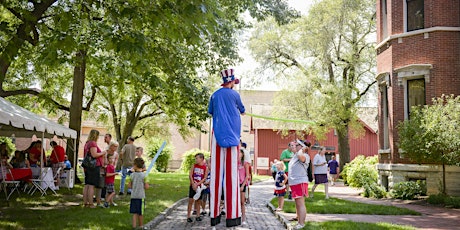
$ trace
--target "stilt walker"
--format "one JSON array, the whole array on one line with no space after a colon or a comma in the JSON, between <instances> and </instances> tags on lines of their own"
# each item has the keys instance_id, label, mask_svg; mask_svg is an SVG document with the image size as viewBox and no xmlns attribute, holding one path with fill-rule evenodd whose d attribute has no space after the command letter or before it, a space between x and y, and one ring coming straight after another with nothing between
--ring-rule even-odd
<instances>
[{"instance_id":1,"label":"stilt walker","mask_svg":"<svg viewBox=\"0 0 460 230\"><path fill-rule=\"evenodd\" d=\"M241 129L241 119L240 115L244 115L245 109L239 94L233 89L234 85L239 83L239 79L235 78L233 69L221 70L221 74L223 81L222 87L211 96L207 112L213 116L213 127L211 145L211 171L210 194L210 205L211 227L220 223L220 211L219 207L222 193L223 193L226 213L226 226L231 227L241 225L241 215L240 192L237 168L237 162L239 154L239 148Z\"/></svg>"}]
</instances>

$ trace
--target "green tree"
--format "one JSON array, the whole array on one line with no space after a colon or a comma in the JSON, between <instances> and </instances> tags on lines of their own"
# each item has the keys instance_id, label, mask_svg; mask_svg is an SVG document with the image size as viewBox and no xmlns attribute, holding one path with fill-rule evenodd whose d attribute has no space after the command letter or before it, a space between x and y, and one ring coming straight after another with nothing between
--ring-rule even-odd
<instances>
[{"instance_id":1,"label":"green tree","mask_svg":"<svg viewBox=\"0 0 460 230\"><path fill-rule=\"evenodd\" d=\"M299 119L314 120L317 125L306 128L312 130L320 138L324 138L325 134L334 128L337 132L341 167L350 161L349 131L353 130L358 136L362 131L356 113L356 107L375 84L374 76L375 54L373 38L375 31L375 1L369 0L356 1L342 0L324 0L312 5L307 16L300 18L290 24L281 26L269 21L264 22L256 28L250 42L250 48L256 60L262 63L262 68L274 71L276 76L285 76L290 77L294 83L289 85L287 90L280 94L280 98L276 99L275 105L280 108L275 111L275 115Z\"/></svg>"},{"instance_id":2,"label":"green tree","mask_svg":"<svg viewBox=\"0 0 460 230\"><path fill-rule=\"evenodd\" d=\"M195 86L200 83L194 79L200 69L213 73L222 68L238 61L235 39L237 30L246 26L240 15L247 10L255 17L262 18L269 14L274 15L281 22L293 15L284 1L216 1L212 0L199 2L187 1L138 1L130 0L121 2L116 0L98 1L69 0L27 1L0 0L0 14L1 18L0 65L0 96L5 97L20 95L34 95L38 97L43 108L52 110L59 109L69 112L69 127L80 133L82 110L89 111L99 86L98 79L109 74L100 74L100 70L111 69L112 59L122 60L117 69L128 66L130 71L121 75L111 71L120 81L116 84L124 84L123 76L132 80L142 79L152 91L161 91L157 83L158 75L167 76L161 80L174 86L178 83L185 83L185 87L179 87L169 92L192 96L200 94L206 96L207 91ZM196 127L199 119L203 119L203 109L190 108L198 103L192 103L176 113L172 113L184 99L171 106L167 104L158 115L167 115L172 120L178 122L183 130L185 126ZM143 117L149 114L137 111L137 107L133 106L111 117ZM125 121L125 127L117 135L119 141L123 142L132 132L137 122ZM30 97L24 96L12 99L30 104ZM176 80L184 77L193 79L188 81ZM192 87L187 87L188 82L195 82ZM135 101L132 105L146 105Z\"/></svg>"},{"instance_id":3,"label":"green tree","mask_svg":"<svg viewBox=\"0 0 460 230\"><path fill-rule=\"evenodd\" d=\"M432 105L426 105L422 107L412 107L410 115L410 119L401 122L398 126L399 143L398 144L399 148L404 150L400 153L418 163L442 164L442 181L443 186L441 192L446 195L446 178L445 165L455 165L460 166L460 132L457 131L460 126L460 96L455 97L452 95L448 96L442 95L441 97L432 99Z\"/></svg>"}]
</instances>

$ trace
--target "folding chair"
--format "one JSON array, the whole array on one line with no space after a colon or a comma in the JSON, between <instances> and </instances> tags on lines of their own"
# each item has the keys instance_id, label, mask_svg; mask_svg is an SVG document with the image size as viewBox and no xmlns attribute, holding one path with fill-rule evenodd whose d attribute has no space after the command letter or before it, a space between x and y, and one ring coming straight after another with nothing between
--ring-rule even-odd
<instances>
[{"instance_id":1,"label":"folding chair","mask_svg":"<svg viewBox=\"0 0 460 230\"><path fill-rule=\"evenodd\" d=\"M43 170L42 169L38 178L31 179L30 181L31 181L33 186L30 189L28 193L31 195L32 195L38 190L41 194L41 196L46 195L46 192L47 188L42 188L42 183L46 183L45 179L47 172L48 171Z\"/></svg>"},{"instance_id":2,"label":"folding chair","mask_svg":"<svg viewBox=\"0 0 460 230\"><path fill-rule=\"evenodd\" d=\"M21 181L18 181L14 180L13 174L12 174L10 169L8 169L2 165L0 165L1 175L0 174L1 184L1 189L3 189L5 194L6 200L8 201L11 195L16 191L20 194L19 189L19 188ZM11 180L7 180L7 174L10 174L11 178ZM8 190L8 189L10 189L9 193Z\"/></svg>"}]
</instances>

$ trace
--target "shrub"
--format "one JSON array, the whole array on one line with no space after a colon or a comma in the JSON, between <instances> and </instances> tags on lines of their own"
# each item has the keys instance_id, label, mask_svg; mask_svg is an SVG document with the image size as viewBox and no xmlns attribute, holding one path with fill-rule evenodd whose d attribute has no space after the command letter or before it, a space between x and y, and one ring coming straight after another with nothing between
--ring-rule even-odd
<instances>
[{"instance_id":1,"label":"shrub","mask_svg":"<svg viewBox=\"0 0 460 230\"><path fill-rule=\"evenodd\" d=\"M1 144L5 143L6 145L6 151L8 152L8 156L12 156L16 149L15 146L12 141L11 138L7 137L0 137L0 144Z\"/></svg>"},{"instance_id":2,"label":"shrub","mask_svg":"<svg viewBox=\"0 0 460 230\"><path fill-rule=\"evenodd\" d=\"M452 208L460 208L460 197L454 197L446 195L440 194L436 194L438 195L430 195L427 200L428 203L432 204L436 204L441 205Z\"/></svg>"},{"instance_id":3,"label":"shrub","mask_svg":"<svg viewBox=\"0 0 460 230\"><path fill-rule=\"evenodd\" d=\"M415 199L416 198L422 194L422 188L419 183L418 183L414 181L406 181L404 182L400 182L395 184L391 190L390 193L391 197L398 199L411 200Z\"/></svg>"},{"instance_id":4,"label":"shrub","mask_svg":"<svg viewBox=\"0 0 460 230\"><path fill-rule=\"evenodd\" d=\"M383 186L379 185L376 183L372 183L370 184L366 184L363 186L364 190L363 195L365 197L369 197L376 198L380 199L386 197L387 193L385 188Z\"/></svg>"},{"instance_id":5,"label":"shrub","mask_svg":"<svg viewBox=\"0 0 460 230\"><path fill-rule=\"evenodd\" d=\"M160 154L155 163L155 169L158 171L162 172L166 172L166 171L168 167L169 161L172 155L172 148L170 145L166 145L165 147ZM149 140L149 141L146 148L146 152L149 157L153 159L157 152L160 148L163 142L162 140L154 138L154 139Z\"/></svg>"},{"instance_id":6,"label":"shrub","mask_svg":"<svg viewBox=\"0 0 460 230\"><path fill-rule=\"evenodd\" d=\"M348 184L352 187L362 187L366 184L370 184L377 183L378 176L378 172L376 168L376 163L377 165L378 160L377 156L367 157L362 155L358 155L355 159L345 166L343 171L342 171L341 175L344 180L346 184Z\"/></svg>"},{"instance_id":7,"label":"shrub","mask_svg":"<svg viewBox=\"0 0 460 230\"><path fill-rule=\"evenodd\" d=\"M183 158L183 159L180 170L185 173L188 173L191 168L194 163L195 165L195 155L198 153L203 153L205 157L205 159L208 159L210 156L210 152L203 150L198 149L194 148L196 149L192 149L184 153Z\"/></svg>"}]
</instances>

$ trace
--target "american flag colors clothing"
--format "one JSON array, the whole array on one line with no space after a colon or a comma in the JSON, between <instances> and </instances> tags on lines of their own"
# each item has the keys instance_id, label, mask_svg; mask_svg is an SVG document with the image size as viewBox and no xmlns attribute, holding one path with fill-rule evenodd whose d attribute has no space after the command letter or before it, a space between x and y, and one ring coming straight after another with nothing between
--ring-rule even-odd
<instances>
[{"instance_id":1,"label":"american flag colors clothing","mask_svg":"<svg viewBox=\"0 0 460 230\"><path fill-rule=\"evenodd\" d=\"M237 164L239 154L239 146L234 146L226 148L220 147L216 140L214 133L213 134L211 145L211 166L210 199L210 207L211 225L214 226L220 222L220 215L220 210L219 208L222 191L224 194L224 205L226 213L226 217L227 227L235 226L241 224L241 214L240 193Z\"/></svg>"}]
</instances>

